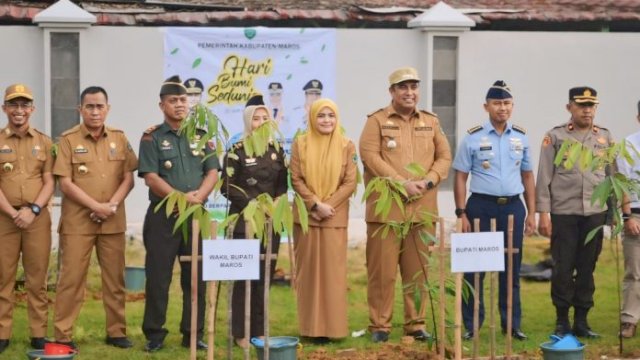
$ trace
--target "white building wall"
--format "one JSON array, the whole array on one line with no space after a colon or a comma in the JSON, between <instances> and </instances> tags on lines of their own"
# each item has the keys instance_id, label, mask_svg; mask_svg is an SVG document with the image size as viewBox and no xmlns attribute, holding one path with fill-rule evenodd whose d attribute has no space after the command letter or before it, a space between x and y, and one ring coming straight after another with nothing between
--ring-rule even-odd
<instances>
[{"instance_id":1,"label":"white building wall","mask_svg":"<svg viewBox=\"0 0 640 360\"><path fill-rule=\"evenodd\" d=\"M486 120L482 105L487 88L497 79L504 79L511 87L515 96L514 122L526 128L532 144L534 164L538 161L539 145L546 130L569 119L565 107L569 87L579 85L590 85L598 90L601 103L596 122L612 130L614 135L619 138L640 128L635 120L637 102L640 97L640 77L635 60L640 56L640 33L471 32L461 34L459 45L458 110L458 136L462 136L468 128ZM108 122L112 126L124 129L133 147L137 150L141 133L148 127L163 121L158 106L158 90L163 78L163 29L148 27L96 27L86 29L81 37L81 88L91 85L101 85L108 90L112 107ZM395 67L414 66L424 74L426 67L424 37L418 30L354 29L338 29L337 34L337 100L348 136L357 141L367 114L389 103L387 76ZM0 37L6 51L0 59L0 86L3 90L10 83L23 82L33 86L37 104L44 102L43 31L35 26L2 26ZM127 201L128 219L131 224L141 224L148 203L146 185L139 179ZM440 193L440 207L442 216L453 217L453 197L449 190ZM362 191L361 187L357 196L352 202L352 218L362 218L364 211L360 202ZM36 127L44 129L44 109L39 108L32 119ZM427 94L423 93L421 103L426 104Z\"/></svg>"}]
</instances>

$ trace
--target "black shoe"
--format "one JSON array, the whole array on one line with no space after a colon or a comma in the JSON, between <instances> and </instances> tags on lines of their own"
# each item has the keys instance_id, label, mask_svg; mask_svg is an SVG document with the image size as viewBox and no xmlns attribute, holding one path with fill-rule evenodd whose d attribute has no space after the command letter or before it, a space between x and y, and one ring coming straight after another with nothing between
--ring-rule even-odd
<instances>
[{"instance_id":1,"label":"black shoe","mask_svg":"<svg viewBox=\"0 0 640 360\"><path fill-rule=\"evenodd\" d=\"M9 339L0 339L0 353L4 352L9 345L10 342Z\"/></svg>"},{"instance_id":2,"label":"black shoe","mask_svg":"<svg viewBox=\"0 0 640 360\"><path fill-rule=\"evenodd\" d=\"M130 348L134 345L133 344L127 337L107 337L105 342L108 345L124 349Z\"/></svg>"},{"instance_id":3,"label":"black shoe","mask_svg":"<svg viewBox=\"0 0 640 360\"><path fill-rule=\"evenodd\" d=\"M330 343L330 338L320 336L322 337L310 337L310 342L317 345L322 345Z\"/></svg>"},{"instance_id":4,"label":"black shoe","mask_svg":"<svg viewBox=\"0 0 640 360\"><path fill-rule=\"evenodd\" d=\"M54 342L61 345L63 345L67 346L71 348L75 351L79 350L78 349L77 345L72 341L67 342L59 341Z\"/></svg>"},{"instance_id":5,"label":"black shoe","mask_svg":"<svg viewBox=\"0 0 640 360\"><path fill-rule=\"evenodd\" d=\"M556 336L563 337L566 335L571 333L571 331L570 327L568 323L557 323L555 328L554 333Z\"/></svg>"},{"instance_id":6,"label":"black shoe","mask_svg":"<svg viewBox=\"0 0 640 360\"><path fill-rule=\"evenodd\" d=\"M389 335L387 332L381 331L374 331L372 334L372 342L376 343L383 342L387 342L389 337Z\"/></svg>"},{"instance_id":7,"label":"black shoe","mask_svg":"<svg viewBox=\"0 0 640 360\"><path fill-rule=\"evenodd\" d=\"M208 346L203 340L199 339L196 342L196 349L199 350L208 350ZM190 337L188 336L183 336L182 342L182 346L186 348L190 348Z\"/></svg>"},{"instance_id":8,"label":"black shoe","mask_svg":"<svg viewBox=\"0 0 640 360\"><path fill-rule=\"evenodd\" d=\"M521 341L524 341L528 339L528 336L520 329L513 329L512 332L512 338L514 338Z\"/></svg>"},{"instance_id":9,"label":"black shoe","mask_svg":"<svg viewBox=\"0 0 640 360\"><path fill-rule=\"evenodd\" d=\"M159 340L151 340L147 342L144 349L147 352L155 352L159 350L163 347L163 341Z\"/></svg>"},{"instance_id":10,"label":"black shoe","mask_svg":"<svg viewBox=\"0 0 640 360\"><path fill-rule=\"evenodd\" d=\"M417 330L413 332L405 334L412 337L417 341L420 341L425 342L433 340L433 336L429 333L427 331L420 329L422 330Z\"/></svg>"},{"instance_id":11,"label":"black shoe","mask_svg":"<svg viewBox=\"0 0 640 360\"><path fill-rule=\"evenodd\" d=\"M32 339L31 337L30 344L31 348L38 350L43 350L45 346L45 344L51 342L43 337L33 337Z\"/></svg>"},{"instance_id":12,"label":"black shoe","mask_svg":"<svg viewBox=\"0 0 640 360\"><path fill-rule=\"evenodd\" d=\"M467 330L462 336L463 340L468 340L466 341L473 339L474 335L473 331L469 330Z\"/></svg>"},{"instance_id":13,"label":"black shoe","mask_svg":"<svg viewBox=\"0 0 640 360\"><path fill-rule=\"evenodd\" d=\"M591 338L599 338L600 336L601 335L591 330L591 328L587 325L576 325L578 326L574 326L573 330L572 330L574 335L578 337Z\"/></svg>"}]
</instances>

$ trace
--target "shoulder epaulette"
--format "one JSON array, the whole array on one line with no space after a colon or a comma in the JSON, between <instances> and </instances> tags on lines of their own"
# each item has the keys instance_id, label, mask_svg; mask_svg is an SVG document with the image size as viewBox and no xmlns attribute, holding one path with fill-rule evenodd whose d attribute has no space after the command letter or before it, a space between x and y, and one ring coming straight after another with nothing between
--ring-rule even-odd
<instances>
[{"instance_id":1,"label":"shoulder epaulette","mask_svg":"<svg viewBox=\"0 0 640 360\"><path fill-rule=\"evenodd\" d=\"M106 126L106 129L112 132L118 132L123 133L123 130L117 128L109 127L111 126Z\"/></svg>"},{"instance_id":2,"label":"shoulder epaulette","mask_svg":"<svg viewBox=\"0 0 640 360\"><path fill-rule=\"evenodd\" d=\"M467 130L468 135L469 134L472 134L477 132L483 129L483 126L479 125L474 127L473 127Z\"/></svg>"},{"instance_id":3,"label":"shoulder epaulette","mask_svg":"<svg viewBox=\"0 0 640 360\"><path fill-rule=\"evenodd\" d=\"M567 124L563 124L555 126L554 125L553 129L563 128L567 126Z\"/></svg>"},{"instance_id":4,"label":"shoulder epaulette","mask_svg":"<svg viewBox=\"0 0 640 360\"><path fill-rule=\"evenodd\" d=\"M367 115L367 117L370 117L384 110L384 108L381 108Z\"/></svg>"},{"instance_id":5,"label":"shoulder epaulette","mask_svg":"<svg viewBox=\"0 0 640 360\"><path fill-rule=\"evenodd\" d=\"M596 125L593 126L595 130L596 128L600 130L610 131L608 129L598 125Z\"/></svg>"},{"instance_id":6,"label":"shoulder epaulette","mask_svg":"<svg viewBox=\"0 0 640 360\"><path fill-rule=\"evenodd\" d=\"M437 114L436 114L432 112L430 112L426 110L421 109L420 111L419 109L419 111L428 115L430 115L436 117L437 117Z\"/></svg>"},{"instance_id":7,"label":"shoulder epaulette","mask_svg":"<svg viewBox=\"0 0 640 360\"><path fill-rule=\"evenodd\" d=\"M79 131L80 130L80 126L78 125L75 126L65 131L61 134L61 136L65 136Z\"/></svg>"},{"instance_id":8,"label":"shoulder epaulette","mask_svg":"<svg viewBox=\"0 0 640 360\"><path fill-rule=\"evenodd\" d=\"M35 128L32 128L34 131L40 135L44 136L50 139L50 136L39 130Z\"/></svg>"},{"instance_id":9,"label":"shoulder epaulette","mask_svg":"<svg viewBox=\"0 0 640 360\"><path fill-rule=\"evenodd\" d=\"M144 134L150 134L156 130L156 129L160 127L160 125L154 125L148 128L144 131Z\"/></svg>"},{"instance_id":10,"label":"shoulder epaulette","mask_svg":"<svg viewBox=\"0 0 640 360\"><path fill-rule=\"evenodd\" d=\"M523 134L526 134L526 130L523 128L517 125L512 125L512 129Z\"/></svg>"}]
</instances>

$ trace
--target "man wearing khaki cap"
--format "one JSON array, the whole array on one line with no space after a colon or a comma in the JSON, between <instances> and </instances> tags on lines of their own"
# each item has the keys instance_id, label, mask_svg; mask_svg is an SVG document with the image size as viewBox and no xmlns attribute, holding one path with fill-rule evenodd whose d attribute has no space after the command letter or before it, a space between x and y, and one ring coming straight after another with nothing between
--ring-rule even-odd
<instances>
[{"instance_id":1,"label":"man wearing khaki cap","mask_svg":"<svg viewBox=\"0 0 640 360\"><path fill-rule=\"evenodd\" d=\"M451 162L450 146L435 114L418 109L420 79L415 69L407 67L394 71L389 77L389 91L392 100L390 105L369 115L360 138L360 152L364 167L364 178L367 185L374 177L388 177L402 182L410 200L404 202L405 213L394 203L387 217L375 213L376 195L369 196L366 203L367 241L368 299L370 318L370 329L374 343L387 341L391 327L396 271L399 264L404 288L404 333L420 341L427 341L432 337L425 329L425 300L418 310L414 300L414 287L424 288L427 260L425 256L428 250L420 235L421 230L435 234L435 227L424 228L420 223L421 213L426 212L437 217L437 188L440 182L447 177ZM407 236L399 240L391 230L385 238L380 230L386 223L411 221L413 225ZM419 164L427 174L423 177L416 177L405 168L411 163ZM422 299L426 300L426 292L422 291Z\"/></svg>"},{"instance_id":2,"label":"man wearing khaki cap","mask_svg":"<svg viewBox=\"0 0 640 360\"><path fill-rule=\"evenodd\" d=\"M53 162L51 152L52 143L49 137L31 127L29 121L35 109L31 90L23 84L15 84L7 87L2 108L8 119L8 125L0 131L0 239L2 239L2 249L0 253L0 354L8 347L12 329L13 298L18 260L22 253L22 262L25 274L25 288L28 296L27 307L32 348L43 349L47 330L48 304L46 280L51 243L51 220L47 205L54 190L54 181L52 173Z\"/></svg>"}]
</instances>

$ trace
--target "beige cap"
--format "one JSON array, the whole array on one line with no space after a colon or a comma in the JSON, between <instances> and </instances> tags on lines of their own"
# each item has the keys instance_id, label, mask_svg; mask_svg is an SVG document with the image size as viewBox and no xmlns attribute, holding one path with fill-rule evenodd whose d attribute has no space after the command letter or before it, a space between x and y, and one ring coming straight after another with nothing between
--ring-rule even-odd
<instances>
[{"instance_id":1,"label":"beige cap","mask_svg":"<svg viewBox=\"0 0 640 360\"><path fill-rule=\"evenodd\" d=\"M13 84L6 88L5 94L4 101L9 101L16 98L25 98L29 100L33 100L33 96L32 92L30 88L23 84Z\"/></svg>"},{"instance_id":2,"label":"beige cap","mask_svg":"<svg viewBox=\"0 0 640 360\"><path fill-rule=\"evenodd\" d=\"M392 72L389 76L389 82L390 86L406 81L420 81L419 77L416 69L411 67L404 67L396 70Z\"/></svg>"}]
</instances>

